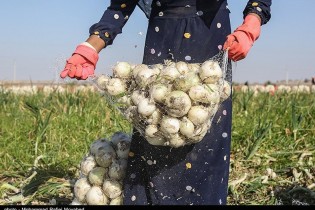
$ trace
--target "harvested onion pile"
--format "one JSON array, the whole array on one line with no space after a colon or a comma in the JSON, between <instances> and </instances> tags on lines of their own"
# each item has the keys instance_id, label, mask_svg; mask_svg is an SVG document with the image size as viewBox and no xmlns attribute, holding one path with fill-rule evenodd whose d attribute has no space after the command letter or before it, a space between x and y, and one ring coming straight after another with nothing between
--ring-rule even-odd
<instances>
[{"instance_id":1,"label":"harvested onion pile","mask_svg":"<svg viewBox=\"0 0 315 210\"><path fill-rule=\"evenodd\" d=\"M176 148L184 145L196 143L202 140L211 126L212 119L218 109L220 104L230 96L231 92L231 84L225 79L226 75L226 62L227 58L226 53L219 53L217 56L200 64L196 63L190 64L182 61L178 62L166 61L165 64L145 65L146 64L132 65L126 62L118 62L113 68L113 76L101 75L96 77L95 83L102 92L108 101L119 110L146 139L150 144L154 145L175 147Z\"/></svg>"},{"instance_id":2,"label":"harvested onion pile","mask_svg":"<svg viewBox=\"0 0 315 210\"><path fill-rule=\"evenodd\" d=\"M89 152L83 159L80 164L80 176L76 181L74 187L74 199L70 205L122 205L122 195L123 187L122 182L126 172L128 153L129 155L130 143L131 139L128 135L122 132L116 132L111 138L110 140L104 139L100 139L95 141L91 144Z\"/></svg>"}]
</instances>

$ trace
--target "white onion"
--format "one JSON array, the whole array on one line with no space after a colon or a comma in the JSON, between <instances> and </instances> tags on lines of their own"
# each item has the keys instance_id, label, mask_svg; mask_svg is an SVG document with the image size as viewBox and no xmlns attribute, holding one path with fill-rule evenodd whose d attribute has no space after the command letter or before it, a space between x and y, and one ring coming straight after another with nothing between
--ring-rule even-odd
<instances>
[{"instance_id":1,"label":"white onion","mask_svg":"<svg viewBox=\"0 0 315 210\"><path fill-rule=\"evenodd\" d=\"M190 71L191 72L198 73L200 68L200 64L196 63L189 63L187 64Z\"/></svg>"},{"instance_id":2,"label":"white onion","mask_svg":"<svg viewBox=\"0 0 315 210\"><path fill-rule=\"evenodd\" d=\"M145 99L145 95L144 95L145 93L144 92L139 90L136 90L132 92L131 97L132 102L136 105L138 105L140 101L143 101L141 100Z\"/></svg>"},{"instance_id":3,"label":"white onion","mask_svg":"<svg viewBox=\"0 0 315 210\"><path fill-rule=\"evenodd\" d=\"M143 116L149 116L153 114L156 109L155 103L149 99L147 98L145 98L139 102L138 105L138 113L139 113Z\"/></svg>"},{"instance_id":4,"label":"white onion","mask_svg":"<svg viewBox=\"0 0 315 210\"><path fill-rule=\"evenodd\" d=\"M123 205L123 198L121 194L119 197L118 195L118 197L111 200L109 205Z\"/></svg>"},{"instance_id":5,"label":"white onion","mask_svg":"<svg viewBox=\"0 0 315 210\"><path fill-rule=\"evenodd\" d=\"M172 134L170 135L168 140L169 144L169 146L173 147L174 148L178 148L184 146L186 143L185 138L184 138L180 135L177 133L176 134Z\"/></svg>"},{"instance_id":6,"label":"white onion","mask_svg":"<svg viewBox=\"0 0 315 210\"><path fill-rule=\"evenodd\" d=\"M113 96L114 96L125 93L126 89L126 85L124 81L122 79L118 78L110 78L107 83L106 85L106 89L109 94Z\"/></svg>"},{"instance_id":7,"label":"white onion","mask_svg":"<svg viewBox=\"0 0 315 210\"><path fill-rule=\"evenodd\" d=\"M193 123L186 117L183 117L183 119L181 119L180 124L180 133L189 138L190 137L193 135L195 127Z\"/></svg>"},{"instance_id":8,"label":"white onion","mask_svg":"<svg viewBox=\"0 0 315 210\"><path fill-rule=\"evenodd\" d=\"M148 142L150 144L156 146L162 146L166 145L166 139L163 137L153 137L145 136L145 138Z\"/></svg>"},{"instance_id":9,"label":"white onion","mask_svg":"<svg viewBox=\"0 0 315 210\"><path fill-rule=\"evenodd\" d=\"M106 90L106 87L108 82L110 78L109 76L105 75L101 75L97 78L96 82L98 86L99 87L103 90Z\"/></svg>"},{"instance_id":10,"label":"white onion","mask_svg":"<svg viewBox=\"0 0 315 210\"><path fill-rule=\"evenodd\" d=\"M68 205L82 205L84 204L76 199L78 198L74 198L70 204Z\"/></svg>"},{"instance_id":11,"label":"white onion","mask_svg":"<svg viewBox=\"0 0 315 210\"><path fill-rule=\"evenodd\" d=\"M119 131L118 131L114 133L111 137L110 143L114 146L117 146L118 143L124 141L130 142L131 141L131 137L127 134L123 132Z\"/></svg>"},{"instance_id":12,"label":"white onion","mask_svg":"<svg viewBox=\"0 0 315 210\"><path fill-rule=\"evenodd\" d=\"M162 115L159 109L156 109L151 115L146 118L146 122L152 125L155 125L159 123L162 117Z\"/></svg>"},{"instance_id":13,"label":"white onion","mask_svg":"<svg viewBox=\"0 0 315 210\"><path fill-rule=\"evenodd\" d=\"M130 97L126 95L123 96L118 99L117 98L117 103L122 104L126 106L131 106L132 104L132 102L131 97Z\"/></svg>"},{"instance_id":14,"label":"white onion","mask_svg":"<svg viewBox=\"0 0 315 210\"><path fill-rule=\"evenodd\" d=\"M187 63L183 61L180 61L175 63L175 67L176 67L179 73L183 75L189 72L189 69Z\"/></svg>"},{"instance_id":15,"label":"white onion","mask_svg":"<svg viewBox=\"0 0 315 210\"><path fill-rule=\"evenodd\" d=\"M166 85L162 84L156 84L152 86L150 90L150 93L151 99L152 97L155 102L163 103L165 100L166 96L169 91L169 89Z\"/></svg>"},{"instance_id":16,"label":"white onion","mask_svg":"<svg viewBox=\"0 0 315 210\"><path fill-rule=\"evenodd\" d=\"M209 121L210 115L208 111L204 106L198 105L196 106L192 106L188 113L188 119L195 125L199 125L205 123L208 119Z\"/></svg>"},{"instance_id":17,"label":"white onion","mask_svg":"<svg viewBox=\"0 0 315 210\"><path fill-rule=\"evenodd\" d=\"M116 151L117 157L120 158L127 158L129 153L130 145L131 141L131 137L125 133L120 131L118 131L113 134L111 138L111 142Z\"/></svg>"},{"instance_id":18,"label":"white onion","mask_svg":"<svg viewBox=\"0 0 315 210\"><path fill-rule=\"evenodd\" d=\"M161 70L160 74L161 78L165 79L169 81L173 81L181 75L175 66L171 65L169 66L167 66Z\"/></svg>"},{"instance_id":19,"label":"white onion","mask_svg":"<svg viewBox=\"0 0 315 210\"><path fill-rule=\"evenodd\" d=\"M218 85L212 84L204 84L205 89L209 92L209 102L217 104L220 102L220 94Z\"/></svg>"},{"instance_id":20,"label":"white onion","mask_svg":"<svg viewBox=\"0 0 315 210\"><path fill-rule=\"evenodd\" d=\"M232 88L229 82L225 80L223 82L223 90L221 94L221 100L220 100L221 102L225 100L230 97L231 93L231 90Z\"/></svg>"},{"instance_id":21,"label":"white onion","mask_svg":"<svg viewBox=\"0 0 315 210\"><path fill-rule=\"evenodd\" d=\"M93 155L95 155L100 147L102 147L110 145L109 141L105 138L100 139L96 140L93 142L92 143L90 147L90 153Z\"/></svg>"},{"instance_id":22,"label":"white onion","mask_svg":"<svg viewBox=\"0 0 315 210\"><path fill-rule=\"evenodd\" d=\"M167 95L166 99L165 100L166 110L169 115L173 117L181 117L188 113L188 112L191 107L191 101L189 97L185 92L177 90L178 91L173 91Z\"/></svg>"},{"instance_id":23,"label":"white onion","mask_svg":"<svg viewBox=\"0 0 315 210\"><path fill-rule=\"evenodd\" d=\"M160 72L164 67L164 65L160 63L156 64L154 64L150 66L154 69L158 69Z\"/></svg>"},{"instance_id":24,"label":"white onion","mask_svg":"<svg viewBox=\"0 0 315 210\"><path fill-rule=\"evenodd\" d=\"M161 122L160 126L161 131L167 135L169 134L173 134L178 132L180 127L180 123L179 119L165 115L162 119Z\"/></svg>"},{"instance_id":25,"label":"white onion","mask_svg":"<svg viewBox=\"0 0 315 210\"><path fill-rule=\"evenodd\" d=\"M94 185L98 185L98 186L102 185L105 178L107 177L108 169L103 167L96 167L92 169L88 175L88 179L91 184Z\"/></svg>"},{"instance_id":26,"label":"white onion","mask_svg":"<svg viewBox=\"0 0 315 210\"><path fill-rule=\"evenodd\" d=\"M200 125L195 128L193 136L192 136L187 140L191 143L197 143L201 141L208 131L210 127L211 124L208 122L209 123L204 123Z\"/></svg>"},{"instance_id":27,"label":"white onion","mask_svg":"<svg viewBox=\"0 0 315 210\"><path fill-rule=\"evenodd\" d=\"M135 78L136 82L138 85L138 86L142 88L145 87L155 81L157 77L157 73L158 74L156 70L148 68L149 69L143 69L139 70Z\"/></svg>"},{"instance_id":28,"label":"white onion","mask_svg":"<svg viewBox=\"0 0 315 210\"><path fill-rule=\"evenodd\" d=\"M109 179L105 180L103 184L103 188L102 188L106 196L112 199L116 198L121 195L122 191L122 185L116 180Z\"/></svg>"},{"instance_id":29,"label":"white onion","mask_svg":"<svg viewBox=\"0 0 315 210\"><path fill-rule=\"evenodd\" d=\"M135 79L139 71L144 70L146 70L150 68L145 64L140 64L136 65L133 69L132 74Z\"/></svg>"},{"instance_id":30,"label":"white onion","mask_svg":"<svg viewBox=\"0 0 315 210\"><path fill-rule=\"evenodd\" d=\"M87 178L82 178L78 179L75 183L74 188L74 193L75 197L79 202L83 202L85 199L85 197L87 193L91 188L92 187L89 182Z\"/></svg>"},{"instance_id":31,"label":"white onion","mask_svg":"<svg viewBox=\"0 0 315 210\"><path fill-rule=\"evenodd\" d=\"M109 199L103 192L100 186L94 186L87 192L86 196L86 200L89 205L107 205L109 203Z\"/></svg>"},{"instance_id":32,"label":"white onion","mask_svg":"<svg viewBox=\"0 0 315 210\"><path fill-rule=\"evenodd\" d=\"M138 120L139 116L138 115L137 109L139 108L136 106L132 106L128 107L125 111L124 109L123 113L127 120L131 121L135 121Z\"/></svg>"},{"instance_id":33,"label":"white onion","mask_svg":"<svg viewBox=\"0 0 315 210\"><path fill-rule=\"evenodd\" d=\"M107 145L109 146L101 147L100 147L96 153L95 158L96 161L98 165L105 168L109 166L116 157L116 153L114 149L111 145Z\"/></svg>"},{"instance_id":34,"label":"white onion","mask_svg":"<svg viewBox=\"0 0 315 210\"><path fill-rule=\"evenodd\" d=\"M192 72L190 72L186 74L177 78L175 81L175 85L174 83L176 89L179 90L186 92L187 91L192 87L197 85L201 83L201 81L199 77L196 73Z\"/></svg>"},{"instance_id":35,"label":"white onion","mask_svg":"<svg viewBox=\"0 0 315 210\"><path fill-rule=\"evenodd\" d=\"M159 130L157 125L147 125L147 127L145 129L145 135L149 137L156 137L155 133L156 134L157 134Z\"/></svg>"},{"instance_id":36,"label":"white onion","mask_svg":"<svg viewBox=\"0 0 315 210\"><path fill-rule=\"evenodd\" d=\"M219 103L220 99L220 94L217 86L213 84L205 84L203 85L199 85L191 87L188 94L193 101L198 102L209 104L210 103Z\"/></svg>"},{"instance_id":37,"label":"white onion","mask_svg":"<svg viewBox=\"0 0 315 210\"><path fill-rule=\"evenodd\" d=\"M130 148L130 141L122 141L118 143L117 146L116 150L117 158L126 159L128 158L128 156Z\"/></svg>"},{"instance_id":38,"label":"white onion","mask_svg":"<svg viewBox=\"0 0 315 210\"><path fill-rule=\"evenodd\" d=\"M86 157L81 161L80 165L80 169L83 175L87 176L90 171L94 168L95 168L97 164L93 155L90 155Z\"/></svg>"},{"instance_id":39,"label":"white onion","mask_svg":"<svg viewBox=\"0 0 315 210\"><path fill-rule=\"evenodd\" d=\"M207 103L211 102L209 100L209 93L205 88L203 85L197 85L192 87L191 87L188 93L191 99L196 102Z\"/></svg>"},{"instance_id":40,"label":"white onion","mask_svg":"<svg viewBox=\"0 0 315 210\"><path fill-rule=\"evenodd\" d=\"M208 60L203 63L202 64L199 71L199 74L202 81L208 84L213 84L217 82L222 77L223 73L221 68L218 62L212 60Z\"/></svg>"},{"instance_id":41,"label":"white onion","mask_svg":"<svg viewBox=\"0 0 315 210\"><path fill-rule=\"evenodd\" d=\"M113 161L111 165L110 164L108 175L109 173L109 177L115 180L120 180L124 178L126 173L127 164L127 160L125 159L117 159L113 160Z\"/></svg>"},{"instance_id":42,"label":"white onion","mask_svg":"<svg viewBox=\"0 0 315 210\"><path fill-rule=\"evenodd\" d=\"M131 65L127 62L117 62L113 68L113 74L115 77L122 78L129 78L131 74Z\"/></svg>"}]
</instances>

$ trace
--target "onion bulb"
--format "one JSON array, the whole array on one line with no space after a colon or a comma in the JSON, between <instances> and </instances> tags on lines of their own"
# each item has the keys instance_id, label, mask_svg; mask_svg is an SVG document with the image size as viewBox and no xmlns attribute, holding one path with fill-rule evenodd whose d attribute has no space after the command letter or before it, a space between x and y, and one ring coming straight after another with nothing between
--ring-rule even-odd
<instances>
[{"instance_id":1,"label":"onion bulb","mask_svg":"<svg viewBox=\"0 0 315 210\"><path fill-rule=\"evenodd\" d=\"M169 66L167 66L161 70L160 74L161 78L162 78L169 81L173 81L181 75L175 66L171 65Z\"/></svg>"},{"instance_id":2,"label":"onion bulb","mask_svg":"<svg viewBox=\"0 0 315 210\"><path fill-rule=\"evenodd\" d=\"M192 106L188 113L188 119L195 125L199 125L205 123L208 119L209 121L210 115L208 111L204 106L198 105L196 106Z\"/></svg>"},{"instance_id":3,"label":"onion bulb","mask_svg":"<svg viewBox=\"0 0 315 210\"><path fill-rule=\"evenodd\" d=\"M89 182L87 178L82 178L78 179L75 183L74 188L74 193L75 197L79 202L83 202L85 199L85 197L87 193L91 188L92 187Z\"/></svg>"},{"instance_id":4,"label":"onion bulb","mask_svg":"<svg viewBox=\"0 0 315 210\"><path fill-rule=\"evenodd\" d=\"M90 153L93 155L95 155L100 147L102 147L110 145L109 141L105 138L103 138L101 139L95 140L90 146Z\"/></svg>"},{"instance_id":5,"label":"onion bulb","mask_svg":"<svg viewBox=\"0 0 315 210\"><path fill-rule=\"evenodd\" d=\"M179 130L181 134L189 138L189 137L193 136L194 131L195 127L193 123L186 117L182 117L184 118L180 121L180 130Z\"/></svg>"},{"instance_id":6,"label":"onion bulb","mask_svg":"<svg viewBox=\"0 0 315 210\"><path fill-rule=\"evenodd\" d=\"M220 100L221 102L225 100L230 97L231 93L231 90L232 88L229 82L225 80L223 82L223 90L221 94L221 98Z\"/></svg>"},{"instance_id":7,"label":"onion bulb","mask_svg":"<svg viewBox=\"0 0 315 210\"><path fill-rule=\"evenodd\" d=\"M131 105L132 102L131 97L130 97L126 95L123 96L117 99L117 103L120 104L127 106L131 106L132 104Z\"/></svg>"},{"instance_id":8,"label":"onion bulb","mask_svg":"<svg viewBox=\"0 0 315 210\"><path fill-rule=\"evenodd\" d=\"M198 73L200 68L200 64L196 63L188 63L187 65L189 69L190 72Z\"/></svg>"},{"instance_id":9,"label":"onion bulb","mask_svg":"<svg viewBox=\"0 0 315 210\"><path fill-rule=\"evenodd\" d=\"M121 195L122 191L122 185L116 180L108 179L104 181L103 186L102 188L106 196L112 199L116 198Z\"/></svg>"},{"instance_id":10,"label":"onion bulb","mask_svg":"<svg viewBox=\"0 0 315 210\"><path fill-rule=\"evenodd\" d=\"M209 95L209 102L217 104L220 102L220 96L219 87L217 85L213 84L204 84L205 89L208 91Z\"/></svg>"},{"instance_id":11,"label":"onion bulb","mask_svg":"<svg viewBox=\"0 0 315 210\"><path fill-rule=\"evenodd\" d=\"M186 143L185 138L177 133L175 134L168 135L170 136L168 138L169 146L176 148L178 148L184 146Z\"/></svg>"},{"instance_id":12,"label":"onion bulb","mask_svg":"<svg viewBox=\"0 0 315 210\"><path fill-rule=\"evenodd\" d=\"M163 137L164 138L160 137L152 137L146 136L145 138L148 142L150 144L156 146L165 146L166 144L167 143L165 138Z\"/></svg>"},{"instance_id":13,"label":"onion bulb","mask_svg":"<svg viewBox=\"0 0 315 210\"><path fill-rule=\"evenodd\" d=\"M124 81L122 79L118 78L110 78L107 83L106 85L106 89L108 93L112 96L114 96L125 93L126 89L126 85Z\"/></svg>"},{"instance_id":14,"label":"onion bulb","mask_svg":"<svg viewBox=\"0 0 315 210\"><path fill-rule=\"evenodd\" d=\"M109 205L123 205L123 198L121 194L120 196L119 196L115 198L110 201Z\"/></svg>"},{"instance_id":15,"label":"onion bulb","mask_svg":"<svg viewBox=\"0 0 315 210\"><path fill-rule=\"evenodd\" d=\"M131 137L125 133L123 132L117 131L119 132L116 132L112 135L111 142L116 151L117 157L120 158L126 159L128 157L130 146L131 141Z\"/></svg>"},{"instance_id":16,"label":"onion bulb","mask_svg":"<svg viewBox=\"0 0 315 210\"><path fill-rule=\"evenodd\" d=\"M155 103L150 100L151 99L145 98L139 102L138 105L138 113L139 113L143 116L149 116L153 114L156 109Z\"/></svg>"},{"instance_id":17,"label":"onion bulb","mask_svg":"<svg viewBox=\"0 0 315 210\"><path fill-rule=\"evenodd\" d=\"M96 82L98 86L99 87L103 90L106 90L106 87L108 82L110 78L109 76L105 75L101 75L97 78Z\"/></svg>"},{"instance_id":18,"label":"onion bulb","mask_svg":"<svg viewBox=\"0 0 315 210\"><path fill-rule=\"evenodd\" d=\"M131 65L127 62L118 62L114 65L113 70L113 74L114 76L119 78L123 78L125 79L130 77L131 73Z\"/></svg>"},{"instance_id":19,"label":"onion bulb","mask_svg":"<svg viewBox=\"0 0 315 210\"><path fill-rule=\"evenodd\" d=\"M175 66L180 74L183 75L189 72L189 69L187 63L183 61L178 61L180 62L176 62L175 65Z\"/></svg>"},{"instance_id":20,"label":"onion bulb","mask_svg":"<svg viewBox=\"0 0 315 210\"><path fill-rule=\"evenodd\" d=\"M213 84L217 82L222 77L223 73L221 68L218 62L212 60L208 60L203 63L202 64L199 71L199 75L202 81L206 83L207 84Z\"/></svg>"},{"instance_id":21,"label":"onion bulb","mask_svg":"<svg viewBox=\"0 0 315 210\"><path fill-rule=\"evenodd\" d=\"M184 75L179 77L175 80L175 84L174 84L176 89L179 90L186 92L187 91L192 87L197 85L200 84L201 81L199 77L196 73L192 72L190 72Z\"/></svg>"},{"instance_id":22,"label":"onion bulb","mask_svg":"<svg viewBox=\"0 0 315 210\"><path fill-rule=\"evenodd\" d=\"M115 132L111 137L110 143L111 141L111 143L114 147L117 146L118 143L124 141L130 142L131 141L131 137L127 134L123 132L119 131Z\"/></svg>"},{"instance_id":23,"label":"onion bulb","mask_svg":"<svg viewBox=\"0 0 315 210\"><path fill-rule=\"evenodd\" d=\"M180 120L176 118L165 115L162 119L160 124L160 128L163 133L167 135L177 133L179 131L180 127Z\"/></svg>"},{"instance_id":24,"label":"onion bulb","mask_svg":"<svg viewBox=\"0 0 315 210\"><path fill-rule=\"evenodd\" d=\"M173 91L167 95L166 99L165 100L166 110L169 115L173 117L181 117L188 113L188 112L191 107L191 101L189 97L185 92L177 90L178 91Z\"/></svg>"},{"instance_id":25,"label":"onion bulb","mask_svg":"<svg viewBox=\"0 0 315 210\"><path fill-rule=\"evenodd\" d=\"M191 143L197 143L201 141L206 134L209 129L211 124L209 123L204 123L202 124L198 126L197 125L194 131L193 136L192 136L187 140Z\"/></svg>"},{"instance_id":26,"label":"onion bulb","mask_svg":"<svg viewBox=\"0 0 315 210\"><path fill-rule=\"evenodd\" d=\"M144 92L139 90L136 90L132 92L131 97L132 102L136 105L138 105L140 101L143 101L141 100L145 99L145 97Z\"/></svg>"},{"instance_id":27,"label":"onion bulb","mask_svg":"<svg viewBox=\"0 0 315 210\"><path fill-rule=\"evenodd\" d=\"M89 205L107 205L109 203L109 199L103 192L100 186L94 186L87 192L86 196L86 200Z\"/></svg>"},{"instance_id":28,"label":"onion bulb","mask_svg":"<svg viewBox=\"0 0 315 210\"><path fill-rule=\"evenodd\" d=\"M89 182L93 185L98 185L98 186L102 185L104 180L107 176L108 169L103 167L96 167L92 169L88 175L88 178Z\"/></svg>"},{"instance_id":29,"label":"onion bulb","mask_svg":"<svg viewBox=\"0 0 315 210\"><path fill-rule=\"evenodd\" d=\"M148 123L152 125L157 125L160 121L162 117L162 115L160 111L158 110L160 109L156 109L150 116L147 116L146 121Z\"/></svg>"},{"instance_id":30,"label":"onion bulb","mask_svg":"<svg viewBox=\"0 0 315 210\"><path fill-rule=\"evenodd\" d=\"M136 82L138 85L138 87L143 88L155 81L157 77L158 72L154 69L147 68L149 69L143 69L139 70L135 78Z\"/></svg>"},{"instance_id":31,"label":"onion bulb","mask_svg":"<svg viewBox=\"0 0 315 210\"><path fill-rule=\"evenodd\" d=\"M125 159L114 159L112 163L109 168L109 172L108 173L110 178L116 180L121 180L125 177L127 165L127 160Z\"/></svg>"},{"instance_id":32,"label":"onion bulb","mask_svg":"<svg viewBox=\"0 0 315 210\"><path fill-rule=\"evenodd\" d=\"M131 121L135 121L137 120L139 116L138 115L137 108L138 110L137 106L131 106L129 107L125 110L123 110L123 113L127 120Z\"/></svg>"},{"instance_id":33,"label":"onion bulb","mask_svg":"<svg viewBox=\"0 0 315 210\"><path fill-rule=\"evenodd\" d=\"M116 153L114 149L111 145L107 145L109 146L100 147L96 153L95 158L96 161L98 165L105 168L109 166L116 157Z\"/></svg>"},{"instance_id":34,"label":"onion bulb","mask_svg":"<svg viewBox=\"0 0 315 210\"><path fill-rule=\"evenodd\" d=\"M145 136L152 137L156 137L156 133L158 133L159 129L158 131L158 126L156 125L148 125L145 129Z\"/></svg>"},{"instance_id":35,"label":"onion bulb","mask_svg":"<svg viewBox=\"0 0 315 210\"><path fill-rule=\"evenodd\" d=\"M68 205L82 205L84 204L76 199L78 198L74 198L70 204Z\"/></svg>"},{"instance_id":36,"label":"onion bulb","mask_svg":"<svg viewBox=\"0 0 315 210\"><path fill-rule=\"evenodd\" d=\"M87 176L90 171L94 168L95 168L97 164L93 155L90 155L86 157L81 161L80 165L80 169L83 175Z\"/></svg>"},{"instance_id":37,"label":"onion bulb","mask_svg":"<svg viewBox=\"0 0 315 210\"><path fill-rule=\"evenodd\" d=\"M152 86L150 90L150 95L151 97L155 102L162 103L165 101L166 96L169 91L168 87L166 85L162 84L156 84Z\"/></svg>"},{"instance_id":38,"label":"onion bulb","mask_svg":"<svg viewBox=\"0 0 315 210\"><path fill-rule=\"evenodd\" d=\"M136 78L139 71L143 70L147 70L150 68L145 64L139 64L137 65L133 68L132 73L133 77Z\"/></svg>"}]
</instances>

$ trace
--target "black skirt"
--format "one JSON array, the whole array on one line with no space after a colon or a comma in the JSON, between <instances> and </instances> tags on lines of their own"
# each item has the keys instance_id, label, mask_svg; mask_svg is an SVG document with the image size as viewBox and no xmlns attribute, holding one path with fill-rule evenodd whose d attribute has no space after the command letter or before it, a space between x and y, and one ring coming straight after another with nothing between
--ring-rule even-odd
<instances>
[{"instance_id":1,"label":"black skirt","mask_svg":"<svg viewBox=\"0 0 315 210\"><path fill-rule=\"evenodd\" d=\"M228 186L231 134L232 108L232 102L230 97L221 104L212 122L211 127L205 137L198 143L177 148L172 148L165 146L152 146L134 129L129 157L126 177L124 181L124 205L219 205L226 204ZM198 9L198 5L192 3L197 1L167 1L174 3L179 2L183 5L165 6L162 1L153 1L151 16L150 16L145 45L143 63L148 64L164 63L165 58L177 61L185 61L189 63L201 63L217 54L222 48L227 36L231 32L228 7L226 1L220 1L215 9L211 8L204 8L204 11ZM231 64L229 68L227 80L231 82ZM205 15L212 19L204 20Z\"/></svg>"}]
</instances>

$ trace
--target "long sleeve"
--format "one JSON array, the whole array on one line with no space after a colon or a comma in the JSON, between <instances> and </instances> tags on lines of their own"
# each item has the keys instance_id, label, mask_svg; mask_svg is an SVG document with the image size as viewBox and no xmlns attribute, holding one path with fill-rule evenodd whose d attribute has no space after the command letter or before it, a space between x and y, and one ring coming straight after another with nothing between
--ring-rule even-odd
<instances>
[{"instance_id":1,"label":"long sleeve","mask_svg":"<svg viewBox=\"0 0 315 210\"><path fill-rule=\"evenodd\" d=\"M271 16L271 9L270 9L272 2L272 0L249 0L243 12L244 18L249 13L254 13L260 16L262 22L261 23L262 25L267 23L270 20Z\"/></svg>"},{"instance_id":2,"label":"long sleeve","mask_svg":"<svg viewBox=\"0 0 315 210\"><path fill-rule=\"evenodd\" d=\"M106 46L110 45L114 42L113 41L118 34L122 33L122 29L128 20L130 16L134 10L139 0L111 0L110 6L106 9L104 13L99 22L92 25L89 30L90 35L97 35L102 39L103 39L106 44Z\"/></svg>"}]
</instances>

